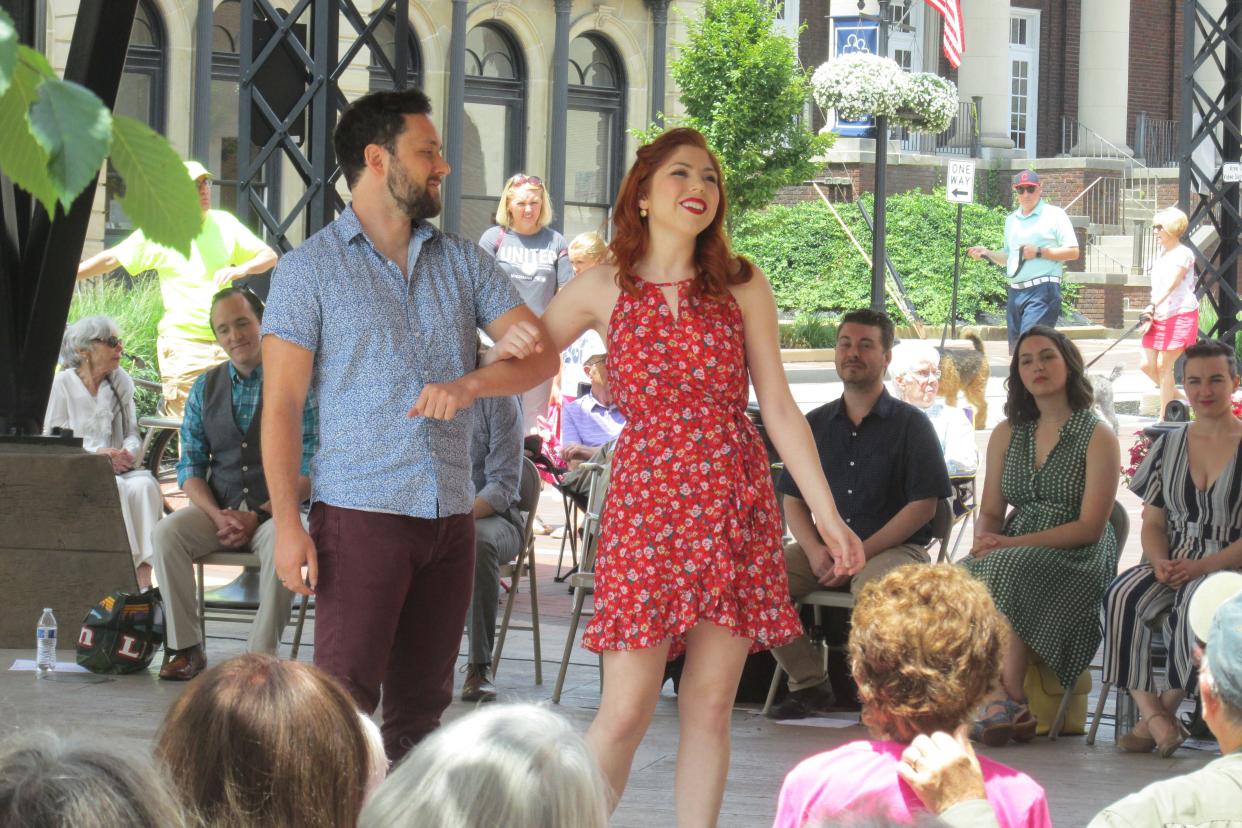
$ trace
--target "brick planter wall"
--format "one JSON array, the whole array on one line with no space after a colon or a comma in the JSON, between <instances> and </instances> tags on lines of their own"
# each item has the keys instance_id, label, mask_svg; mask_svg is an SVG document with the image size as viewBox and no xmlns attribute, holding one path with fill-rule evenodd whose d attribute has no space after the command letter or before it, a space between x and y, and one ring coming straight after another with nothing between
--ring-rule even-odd
<instances>
[{"instance_id":1,"label":"brick planter wall","mask_svg":"<svg viewBox=\"0 0 1242 828\"><path fill-rule=\"evenodd\" d=\"M1094 323L1117 329L1125 327L1125 302L1128 297L1130 307L1144 307L1150 299L1150 288L1143 286L1136 286L1085 284L1078 286L1078 295L1076 308Z\"/></svg>"}]
</instances>

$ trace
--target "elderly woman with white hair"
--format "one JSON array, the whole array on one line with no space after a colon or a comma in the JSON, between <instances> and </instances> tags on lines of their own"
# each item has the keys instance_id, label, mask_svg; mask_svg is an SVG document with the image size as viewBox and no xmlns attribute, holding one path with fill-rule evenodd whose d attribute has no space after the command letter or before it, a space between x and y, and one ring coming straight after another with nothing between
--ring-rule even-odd
<instances>
[{"instance_id":1,"label":"elderly woman with white hair","mask_svg":"<svg viewBox=\"0 0 1242 828\"><path fill-rule=\"evenodd\" d=\"M943 399L938 398L940 374L939 365L940 354L930 343L920 340L901 341L892 349L892 358L889 368L898 398L922 410L932 422L943 453L949 475L953 477L969 477L976 473L978 466L978 452L973 425L963 410L946 404Z\"/></svg>"},{"instance_id":2,"label":"elderly woman with white hair","mask_svg":"<svg viewBox=\"0 0 1242 828\"><path fill-rule=\"evenodd\" d=\"M1143 312L1151 319L1143 336L1140 369L1159 387L1161 420L1169 402L1178 396L1174 375L1174 365L1185 349L1197 342L1199 300L1194 291L1194 253L1180 241L1188 225L1187 215L1173 206L1154 214L1153 225L1159 247L1149 269L1151 284L1151 302Z\"/></svg>"},{"instance_id":3,"label":"elderly woman with white hair","mask_svg":"<svg viewBox=\"0 0 1242 828\"><path fill-rule=\"evenodd\" d=\"M606 828L608 819L607 789L602 775L585 742L563 717L543 707L527 704L492 706L464 716L429 736L393 771L366 804L358 820L358 828Z\"/></svg>"},{"instance_id":4,"label":"elderly woman with white hair","mask_svg":"<svg viewBox=\"0 0 1242 828\"><path fill-rule=\"evenodd\" d=\"M145 588L151 583L152 532L156 523L163 515L163 500L157 481L148 471L138 466L141 441L138 433L133 380L118 364L123 351L121 338L115 323L107 316L92 316L81 319L67 327L62 342L59 361L63 368L54 379L44 422L45 434L54 428L71 429L76 437L80 437L86 450L108 457L115 475L124 521L140 587Z\"/></svg>"}]
</instances>

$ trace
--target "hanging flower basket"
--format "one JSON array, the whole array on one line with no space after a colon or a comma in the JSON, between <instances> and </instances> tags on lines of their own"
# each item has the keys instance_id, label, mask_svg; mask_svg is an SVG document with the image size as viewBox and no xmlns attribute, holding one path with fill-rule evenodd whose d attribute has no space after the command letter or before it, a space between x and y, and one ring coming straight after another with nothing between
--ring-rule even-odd
<instances>
[{"instance_id":1,"label":"hanging flower basket","mask_svg":"<svg viewBox=\"0 0 1242 828\"><path fill-rule=\"evenodd\" d=\"M854 121L869 117L888 117L893 126L905 126L916 131L938 133L947 129L958 109L957 89L954 84L931 73L907 73L893 60L866 53L852 53L835 58L821 65L812 76L813 95L818 105L826 110L835 109L840 119Z\"/></svg>"}]
</instances>

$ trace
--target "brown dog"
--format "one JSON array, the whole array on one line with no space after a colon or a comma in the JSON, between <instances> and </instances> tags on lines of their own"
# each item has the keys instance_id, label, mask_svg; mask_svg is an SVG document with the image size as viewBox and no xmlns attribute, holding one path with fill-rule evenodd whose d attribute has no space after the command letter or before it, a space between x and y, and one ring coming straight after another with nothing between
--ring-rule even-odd
<instances>
[{"instance_id":1,"label":"brown dog","mask_svg":"<svg viewBox=\"0 0 1242 828\"><path fill-rule=\"evenodd\" d=\"M974 410L974 426L977 431L986 428L987 406L985 394L990 372L982 341L976 334L965 334L964 338L972 342L974 349L956 348L936 348L941 353L939 368L941 375L939 392L948 405L956 406L958 394L963 394Z\"/></svg>"}]
</instances>

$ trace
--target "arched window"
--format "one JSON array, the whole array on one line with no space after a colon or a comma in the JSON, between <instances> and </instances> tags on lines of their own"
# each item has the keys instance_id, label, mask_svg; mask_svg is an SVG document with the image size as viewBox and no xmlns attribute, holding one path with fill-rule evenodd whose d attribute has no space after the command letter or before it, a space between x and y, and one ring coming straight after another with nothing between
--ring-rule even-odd
<instances>
[{"instance_id":1,"label":"arched window","mask_svg":"<svg viewBox=\"0 0 1242 828\"><path fill-rule=\"evenodd\" d=\"M161 19L149 0L139 0L136 10L122 76L118 90L114 112L145 123L157 132L163 133L165 129L166 111L165 105L167 66L166 39ZM132 231L132 224L121 208L118 197L123 193L123 183L109 162L105 182L105 246L111 246Z\"/></svg>"},{"instance_id":2,"label":"arched window","mask_svg":"<svg viewBox=\"0 0 1242 828\"><path fill-rule=\"evenodd\" d=\"M622 65L610 43L598 34L588 33L577 37L570 43L569 62L568 120L564 233L569 238L580 232L593 230L607 235L610 213L623 174L625 137L624 124L625 79Z\"/></svg>"},{"instance_id":3,"label":"arched window","mask_svg":"<svg viewBox=\"0 0 1242 828\"><path fill-rule=\"evenodd\" d=\"M469 238L476 238L492 224L499 196L506 178L520 170L524 156L525 118L525 67L514 40L503 27L488 23L474 27L466 37L465 122L462 170L453 172L462 176L462 194L461 234ZM542 177L543 171L529 171Z\"/></svg>"},{"instance_id":4,"label":"arched window","mask_svg":"<svg viewBox=\"0 0 1242 828\"><path fill-rule=\"evenodd\" d=\"M390 13L377 27L374 34L387 61L395 70L396 56L396 17ZM411 25L408 29L408 60L406 78L406 87L421 87L421 55L417 38ZM376 57L372 49L369 70L369 91L393 89L392 77L393 73Z\"/></svg>"}]
</instances>

